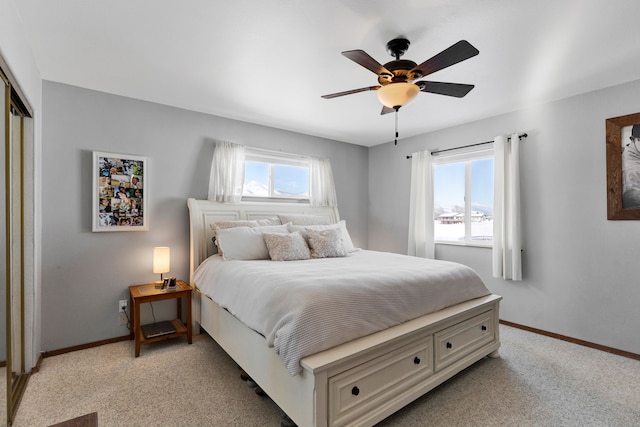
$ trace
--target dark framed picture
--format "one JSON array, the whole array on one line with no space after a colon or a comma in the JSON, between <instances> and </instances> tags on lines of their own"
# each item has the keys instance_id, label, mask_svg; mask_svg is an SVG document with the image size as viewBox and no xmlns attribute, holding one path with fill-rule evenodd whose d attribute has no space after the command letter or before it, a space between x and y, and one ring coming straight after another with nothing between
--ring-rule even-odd
<instances>
[{"instance_id":1,"label":"dark framed picture","mask_svg":"<svg viewBox=\"0 0 640 427\"><path fill-rule=\"evenodd\" d=\"M606 150L607 172L607 219L612 220L633 220L640 219L640 113L606 119Z\"/></svg>"},{"instance_id":2,"label":"dark framed picture","mask_svg":"<svg viewBox=\"0 0 640 427\"><path fill-rule=\"evenodd\" d=\"M139 156L93 151L93 186L92 231L97 232L122 231L148 231L148 222L146 204L148 197L148 187L146 178L148 171L148 158Z\"/></svg>"}]
</instances>

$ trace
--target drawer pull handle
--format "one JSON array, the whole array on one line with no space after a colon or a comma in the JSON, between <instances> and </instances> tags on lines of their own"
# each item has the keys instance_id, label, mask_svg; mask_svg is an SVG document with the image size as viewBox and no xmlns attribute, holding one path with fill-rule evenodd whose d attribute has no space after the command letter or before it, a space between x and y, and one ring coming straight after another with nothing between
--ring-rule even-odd
<instances>
[{"instance_id":1,"label":"drawer pull handle","mask_svg":"<svg viewBox=\"0 0 640 427\"><path fill-rule=\"evenodd\" d=\"M453 348L452 347L452 344L449 342L446 343L446 348L449 349Z\"/></svg>"},{"instance_id":2,"label":"drawer pull handle","mask_svg":"<svg viewBox=\"0 0 640 427\"><path fill-rule=\"evenodd\" d=\"M481 328L482 331L486 331L487 329L488 328L484 325L482 325Z\"/></svg>"},{"instance_id":3,"label":"drawer pull handle","mask_svg":"<svg viewBox=\"0 0 640 427\"><path fill-rule=\"evenodd\" d=\"M415 357L414 360L414 364L419 365L421 361L419 357Z\"/></svg>"},{"instance_id":4,"label":"drawer pull handle","mask_svg":"<svg viewBox=\"0 0 640 427\"><path fill-rule=\"evenodd\" d=\"M356 386L354 386L351 391L354 396L358 396L360 392L359 388Z\"/></svg>"}]
</instances>

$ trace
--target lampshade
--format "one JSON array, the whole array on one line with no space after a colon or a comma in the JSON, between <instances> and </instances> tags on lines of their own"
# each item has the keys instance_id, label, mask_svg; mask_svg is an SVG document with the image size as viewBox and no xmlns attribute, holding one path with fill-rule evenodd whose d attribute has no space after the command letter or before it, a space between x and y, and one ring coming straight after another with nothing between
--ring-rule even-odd
<instances>
[{"instance_id":1,"label":"lampshade","mask_svg":"<svg viewBox=\"0 0 640 427\"><path fill-rule=\"evenodd\" d=\"M153 273L160 274L166 273L170 271L170 247L154 247L153 256Z\"/></svg>"},{"instance_id":2,"label":"lampshade","mask_svg":"<svg viewBox=\"0 0 640 427\"><path fill-rule=\"evenodd\" d=\"M389 108L401 107L405 105L415 98L420 90L418 86L412 83L402 82L398 82L396 83L390 83L381 87L377 91L377 95L380 102L385 106Z\"/></svg>"}]
</instances>

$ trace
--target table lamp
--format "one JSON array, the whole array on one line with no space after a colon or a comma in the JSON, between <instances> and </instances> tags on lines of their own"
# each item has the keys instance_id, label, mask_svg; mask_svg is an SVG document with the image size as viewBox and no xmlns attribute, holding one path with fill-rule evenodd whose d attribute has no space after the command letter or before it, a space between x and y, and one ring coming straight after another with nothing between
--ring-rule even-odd
<instances>
[{"instance_id":1,"label":"table lamp","mask_svg":"<svg viewBox=\"0 0 640 427\"><path fill-rule=\"evenodd\" d=\"M161 277L159 282L155 282L161 284L163 281L163 274L170 271L170 247L154 247L153 256L153 273L157 274L159 273Z\"/></svg>"}]
</instances>

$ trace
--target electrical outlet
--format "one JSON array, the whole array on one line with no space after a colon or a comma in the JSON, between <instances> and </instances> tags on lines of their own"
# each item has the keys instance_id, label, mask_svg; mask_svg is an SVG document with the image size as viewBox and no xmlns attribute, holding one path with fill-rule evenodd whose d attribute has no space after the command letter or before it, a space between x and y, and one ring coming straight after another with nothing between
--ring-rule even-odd
<instances>
[{"instance_id":1,"label":"electrical outlet","mask_svg":"<svg viewBox=\"0 0 640 427\"><path fill-rule=\"evenodd\" d=\"M119 326L123 326L127 325L128 321L128 319L126 315L126 311L128 302L127 300L120 300L118 304L119 322Z\"/></svg>"}]
</instances>

